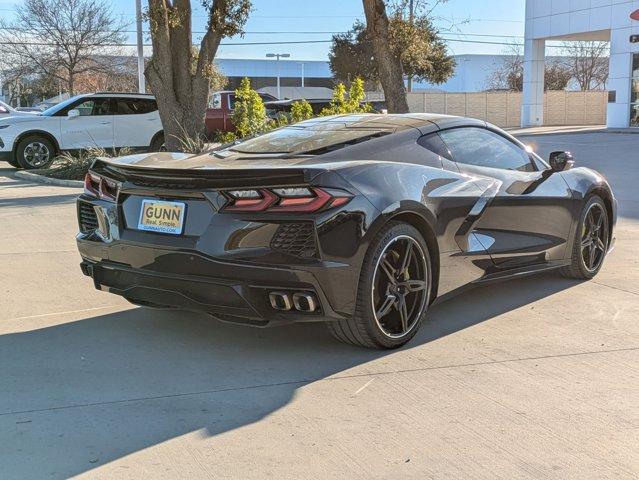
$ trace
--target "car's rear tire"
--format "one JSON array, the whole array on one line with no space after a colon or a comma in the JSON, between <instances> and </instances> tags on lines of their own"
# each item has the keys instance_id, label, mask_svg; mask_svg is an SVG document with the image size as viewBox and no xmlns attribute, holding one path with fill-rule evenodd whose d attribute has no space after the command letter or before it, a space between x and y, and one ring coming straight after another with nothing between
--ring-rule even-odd
<instances>
[{"instance_id":1,"label":"car's rear tire","mask_svg":"<svg viewBox=\"0 0 639 480\"><path fill-rule=\"evenodd\" d=\"M388 349L398 348L413 338L424 318L428 307L432 282L432 272L429 251L426 242L418 230L406 223L390 222L376 235L365 257L359 280L355 312L353 317L344 320L328 322L329 331L341 342L369 348Z\"/></svg>"},{"instance_id":2,"label":"car's rear tire","mask_svg":"<svg viewBox=\"0 0 639 480\"><path fill-rule=\"evenodd\" d=\"M162 133L157 133L153 138L150 145L149 150L151 152L162 152L166 151L166 147L164 134Z\"/></svg>"},{"instance_id":3,"label":"car's rear tire","mask_svg":"<svg viewBox=\"0 0 639 480\"><path fill-rule=\"evenodd\" d=\"M564 277L585 280L592 279L601 269L609 248L610 236L608 212L602 198L594 194L587 200L581 213L579 223L575 232L570 265L564 267L559 271Z\"/></svg>"},{"instance_id":4,"label":"car's rear tire","mask_svg":"<svg viewBox=\"0 0 639 480\"><path fill-rule=\"evenodd\" d=\"M15 155L15 159L20 168L29 169L44 169L49 167L54 160L56 152L53 143L47 138L41 135L30 135L19 141L17 146Z\"/></svg>"}]
</instances>

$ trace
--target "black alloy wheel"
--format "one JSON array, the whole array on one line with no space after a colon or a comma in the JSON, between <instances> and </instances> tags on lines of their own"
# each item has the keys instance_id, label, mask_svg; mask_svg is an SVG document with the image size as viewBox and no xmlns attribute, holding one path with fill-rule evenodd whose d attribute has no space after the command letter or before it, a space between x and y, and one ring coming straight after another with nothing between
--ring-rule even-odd
<instances>
[{"instance_id":1,"label":"black alloy wheel","mask_svg":"<svg viewBox=\"0 0 639 480\"><path fill-rule=\"evenodd\" d=\"M590 272L594 272L598 270L603 262L606 254L608 242L607 214L604 207L598 203L593 203L588 209L582 229L581 246L581 253L586 269Z\"/></svg>"},{"instance_id":2,"label":"black alloy wheel","mask_svg":"<svg viewBox=\"0 0 639 480\"><path fill-rule=\"evenodd\" d=\"M400 236L394 238L386 247L382 255L378 260L375 272L371 297L375 319L380 329L391 338L399 338L405 335L414 328L420 317L427 300L428 285L426 279L427 265L424 253L418 242L410 236Z\"/></svg>"},{"instance_id":3,"label":"black alloy wheel","mask_svg":"<svg viewBox=\"0 0 639 480\"><path fill-rule=\"evenodd\" d=\"M374 238L364 260L358 287L356 308L353 316L345 320L328 322L329 331L342 342L370 348L392 349L404 345L415 335L424 318L429 304L432 280L431 262L428 247L423 237L417 229L407 223L389 222Z\"/></svg>"},{"instance_id":4,"label":"black alloy wheel","mask_svg":"<svg viewBox=\"0 0 639 480\"><path fill-rule=\"evenodd\" d=\"M610 233L608 212L602 199L598 196L594 195L585 203L577 230L575 235L571 258L571 264L561 269L562 275L569 278L582 279L591 279L600 271L609 248L610 242Z\"/></svg>"}]
</instances>

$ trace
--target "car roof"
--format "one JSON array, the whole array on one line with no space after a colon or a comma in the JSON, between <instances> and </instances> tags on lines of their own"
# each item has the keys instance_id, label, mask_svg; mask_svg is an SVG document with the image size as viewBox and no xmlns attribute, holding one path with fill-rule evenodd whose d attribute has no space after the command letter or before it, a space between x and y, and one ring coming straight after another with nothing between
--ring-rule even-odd
<instances>
[{"instance_id":1,"label":"car roof","mask_svg":"<svg viewBox=\"0 0 639 480\"><path fill-rule=\"evenodd\" d=\"M94 93L80 94L79 97L88 97L92 96L101 97L128 97L135 98L154 99L154 95L150 94L143 93L127 92L96 92Z\"/></svg>"},{"instance_id":2,"label":"car roof","mask_svg":"<svg viewBox=\"0 0 639 480\"><path fill-rule=\"evenodd\" d=\"M212 94L221 94L226 93L231 94L235 94L235 90L220 90L216 91L210 93ZM257 92L258 94L262 95L273 96L269 94L262 92Z\"/></svg>"},{"instance_id":3,"label":"car roof","mask_svg":"<svg viewBox=\"0 0 639 480\"><path fill-rule=\"evenodd\" d=\"M288 105L292 104L296 102L300 102L305 101L310 104L317 104L319 103L324 104L329 104L331 101L331 99L315 99L311 98L307 99L303 99L297 98L299 99L293 99L275 100L264 102L265 104L272 105Z\"/></svg>"}]
</instances>

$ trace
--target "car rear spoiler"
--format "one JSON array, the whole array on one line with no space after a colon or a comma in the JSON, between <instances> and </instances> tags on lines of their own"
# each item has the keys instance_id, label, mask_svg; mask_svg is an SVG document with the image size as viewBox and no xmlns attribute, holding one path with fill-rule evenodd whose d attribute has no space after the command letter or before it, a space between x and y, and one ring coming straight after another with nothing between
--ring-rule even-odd
<instances>
[{"instance_id":1,"label":"car rear spoiler","mask_svg":"<svg viewBox=\"0 0 639 480\"><path fill-rule=\"evenodd\" d=\"M314 178L328 170L324 168L312 167L234 168L222 167L218 168L182 169L142 167L122 164L115 164L98 158L91 167L91 171L120 182L129 182L142 187L169 189L184 189L191 190L196 189L246 187L287 186L294 186L311 184Z\"/></svg>"}]
</instances>

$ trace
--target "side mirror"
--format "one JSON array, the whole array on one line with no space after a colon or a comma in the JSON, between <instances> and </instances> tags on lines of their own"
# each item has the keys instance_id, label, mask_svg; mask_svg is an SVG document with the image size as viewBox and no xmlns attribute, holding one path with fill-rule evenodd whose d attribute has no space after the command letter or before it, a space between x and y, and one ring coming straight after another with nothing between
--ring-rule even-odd
<instances>
[{"instance_id":1,"label":"side mirror","mask_svg":"<svg viewBox=\"0 0 639 480\"><path fill-rule=\"evenodd\" d=\"M80 111L76 109L72 109L68 111L67 116L70 118L75 118L80 116Z\"/></svg>"},{"instance_id":2,"label":"side mirror","mask_svg":"<svg viewBox=\"0 0 639 480\"><path fill-rule=\"evenodd\" d=\"M560 172L568 170L573 167L575 162L571 153L567 151L558 151L550 153L549 159L549 163L553 171Z\"/></svg>"}]
</instances>

